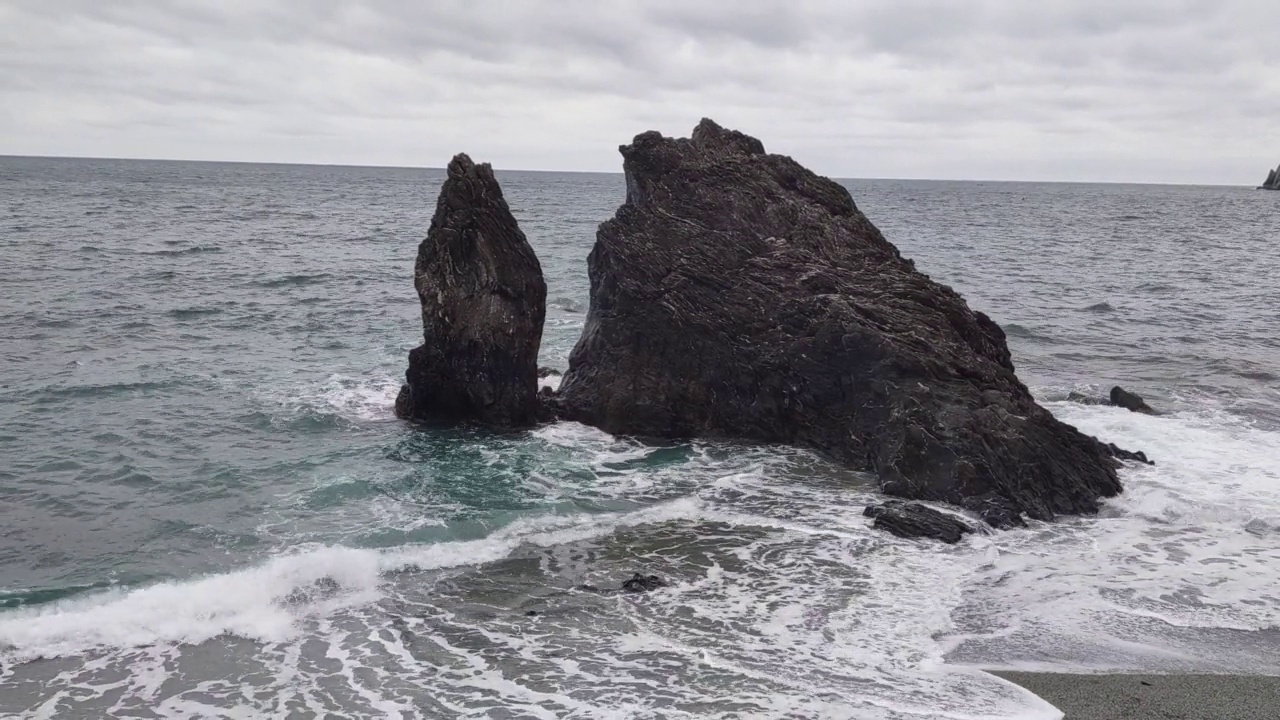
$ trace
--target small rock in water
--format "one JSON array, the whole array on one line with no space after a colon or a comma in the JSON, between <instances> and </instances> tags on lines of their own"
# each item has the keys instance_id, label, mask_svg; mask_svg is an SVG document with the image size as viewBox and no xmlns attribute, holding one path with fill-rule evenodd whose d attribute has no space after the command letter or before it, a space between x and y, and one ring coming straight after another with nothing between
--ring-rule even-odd
<instances>
[{"instance_id":1,"label":"small rock in water","mask_svg":"<svg viewBox=\"0 0 1280 720\"><path fill-rule=\"evenodd\" d=\"M668 583L656 575L642 575L639 573L635 573L632 578L623 583L622 588L623 592L636 593L645 592L667 586Z\"/></svg>"},{"instance_id":2,"label":"small rock in water","mask_svg":"<svg viewBox=\"0 0 1280 720\"><path fill-rule=\"evenodd\" d=\"M1067 401L1085 405L1107 405L1111 404L1108 400L1087 395L1074 391L1068 392Z\"/></svg>"},{"instance_id":3,"label":"small rock in water","mask_svg":"<svg viewBox=\"0 0 1280 720\"><path fill-rule=\"evenodd\" d=\"M594 585L584 584L577 586L579 590L601 594L613 594L621 592L632 593L641 593L668 586L668 582L656 575L644 575L640 573L634 573L630 579L625 581L619 589L602 589Z\"/></svg>"},{"instance_id":4,"label":"small rock in water","mask_svg":"<svg viewBox=\"0 0 1280 720\"><path fill-rule=\"evenodd\" d=\"M1245 525L1244 530L1249 533L1256 536L1261 537L1277 529L1270 526L1264 521L1254 518Z\"/></svg>"},{"instance_id":5,"label":"small rock in water","mask_svg":"<svg viewBox=\"0 0 1280 720\"><path fill-rule=\"evenodd\" d=\"M1118 386L1114 386L1110 392L1110 401L1112 405L1122 407L1134 412L1151 415L1159 415L1159 413L1153 409L1138 395L1125 390Z\"/></svg>"},{"instance_id":6,"label":"small rock in water","mask_svg":"<svg viewBox=\"0 0 1280 720\"><path fill-rule=\"evenodd\" d=\"M882 504L866 506L863 515L874 518L873 527L885 530L896 536L906 538L927 537L951 544L957 543L964 534L974 532L974 528L969 524L952 515L928 507L919 503L910 503L899 501L888 501Z\"/></svg>"},{"instance_id":7,"label":"small rock in water","mask_svg":"<svg viewBox=\"0 0 1280 720\"><path fill-rule=\"evenodd\" d=\"M1155 465L1154 461L1149 460L1143 451L1130 451L1120 448L1113 443L1108 443L1107 447L1115 458L1122 460L1131 460L1150 465Z\"/></svg>"}]
</instances>

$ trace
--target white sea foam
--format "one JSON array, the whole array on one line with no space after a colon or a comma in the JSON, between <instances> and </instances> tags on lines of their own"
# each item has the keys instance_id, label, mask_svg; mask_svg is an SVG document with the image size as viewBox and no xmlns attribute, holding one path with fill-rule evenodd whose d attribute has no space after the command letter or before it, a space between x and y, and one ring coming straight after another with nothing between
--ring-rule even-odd
<instances>
[{"instance_id":1,"label":"white sea foam","mask_svg":"<svg viewBox=\"0 0 1280 720\"><path fill-rule=\"evenodd\" d=\"M332 547L311 548L274 558L256 567L184 581L163 583L126 591L113 591L0 615L0 656L15 659L65 656L103 647L127 648L163 643L199 643L225 633L264 642L278 642L295 637L300 619L323 617L343 608L372 603L380 598L385 575L409 569L423 570L480 564L500 559L522 544L548 546L602 536L620 527L699 516L699 503L689 497L625 514L547 516L518 520L482 539L401 547L385 550Z\"/></svg>"},{"instance_id":2,"label":"white sea foam","mask_svg":"<svg viewBox=\"0 0 1280 720\"><path fill-rule=\"evenodd\" d=\"M381 377L371 378L353 378L334 375L328 378L315 393L301 395L302 401L313 401L316 406L329 409L345 417L362 420L388 419L394 416L394 402L401 386L400 382L392 378Z\"/></svg>"},{"instance_id":3,"label":"white sea foam","mask_svg":"<svg viewBox=\"0 0 1280 720\"><path fill-rule=\"evenodd\" d=\"M1280 434L1258 428L1242 418L1210 410L1154 418L1115 408L1050 403L1052 411L1084 431L1126 447L1144 450L1157 464L1153 467L1132 466L1124 472L1126 493L1109 501L1100 516L1039 525L1030 532L1004 533L974 541L987 554L966 585L965 600L955 611L962 627L950 641L958 657L990 666L1030 669L1124 669L1280 672L1280 659L1257 650L1242 632L1280 630L1280 581L1275 573L1280 557Z\"/></svg>"},{"instance_id":4,"label":"white sea foam","mask_svg":"<svg viewBox=\"0 0 1280 720\"><path fill-rule=\"evenodd\" d=\"M624 440L593 427L573 422L561 422L541 426L533 431L533 435L552 445L575 451L581 450L584 446L595 447L616 447L624 444L637 451L641 446L637 443Z\"/></svg>"},{"instance_id":5,"label":"white sea foam","mask_svg":"<svg viewBox=\"0 0 1280 720\"><path fill-rule=\"evenodd\" d=\"M969 538L955 547L900 539L872 531L860 508L876 496L864 477L827 467L803 452L714 452L698 444L679 449L683 462L648 461L655 449L567 422L537 429L531 439L567 452L570 465L597 470L593 493L621 499L678 485L689 493L635 512L539 516L516 521L480 539L378 550L314 546L235 572L16 611L0 615L0 642L8 659L105 653L134 674L126 694L171 717L207 710L208 694L169 697L145 678L165 678L183 658L182 646L229 634L262 642L259 659L272 669L271 687L320 714L337 691L354 714L385 715L416 706L425 676L442 716L507 706L535 716L627 717L652 711L651 698L673 702L670 717L695 717L675 707L719 707L730 696L747 715L870 718L1057 718L1060 713L1022 689L973 668L1280 671L1271 644L1241 642L1237 636L1278 627L1280 592L1273 570L1280 558L1280 436L1226 414L1207 412L1155 418L1108 408L1052 403L1052 410L1084 431L1149 454L1158 465L1124 469L1127 493L1107 503L1101 515ZM634 563L684 575L671 587L639 599L601 597L599 607L567 600L566 615L468 611L472 585L511 582L502 560L540 558L545 573L570 573L562 565L607 563L611 578ZM91 662L48 682L107 697L109 688ZM421 584L420 569L460 574L454 589ZM229 716L253 702L224 698L213 705Z\"/></svg>"},{"instance_id":6,"label":"white sea foam","mask_svg":"<svg viewBox=\"0 0 1280 720\"><path fill-rule=\"evenodd\" d=\"M262 400L273 409L280 408L290 415L312 414L322 416L333 416L356 422L364 422L394 419L394 402L401 386L400 380L385 376L352 376L333 374L319 382L277 389L262 393Z\"/></svg>"},{"instance_id":7,"label":"white sea foam","mask_svg":"<svg viewBox=\"0 0 1280 720\"><path fill-rule=\"evenodd\" d=\"M558 390L563 379L561 374L557 373L554 373L539 379L539 388L547 388L553 391Z\"/></svg>"},{"instance_id":8,"label":"white sea foam","mask_svg":"<svg viewBox=\"0 0 1280 720\"><path fill-rule=\"evenodd\" d=\"M289 638L299 612L322 612L354 602L376 599L378 572L377 556L369 551L340 548L321 548L275 558L260 566L185 582L169 582L127 591L117 591L0 615L0 648L19 657L49 657L73 654L99 646L130 647L162 642L195 644L224 633L269 641ZM304 594L291 603L291 596L312 591L324 599L310 599Z\"/></svg>"}]
</instances>

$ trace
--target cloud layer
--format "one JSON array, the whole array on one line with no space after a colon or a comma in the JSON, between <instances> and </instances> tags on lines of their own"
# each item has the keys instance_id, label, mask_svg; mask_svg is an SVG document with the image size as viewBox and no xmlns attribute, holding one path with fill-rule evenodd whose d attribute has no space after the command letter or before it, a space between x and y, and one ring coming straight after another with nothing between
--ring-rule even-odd
<instances>
[{"instance_id":1,"label":"cloud layer","mask_svg":"<svg viewBox=\"0 0 1280 720\"><path fill-rule=\"evenodd\" d=\"M1016 0L798 0L753 2L520 0L225 0L8 0L0 5L0 153L442 166L459 149L504 168L618 170L617 145L648 128L682 136L704 115L763 138L769 150L791 154L821 172L839 176L1256 183L1280 160L1280 3L1242 0L1045 0L1033 4Z\"/></svg>"}]
</instances>

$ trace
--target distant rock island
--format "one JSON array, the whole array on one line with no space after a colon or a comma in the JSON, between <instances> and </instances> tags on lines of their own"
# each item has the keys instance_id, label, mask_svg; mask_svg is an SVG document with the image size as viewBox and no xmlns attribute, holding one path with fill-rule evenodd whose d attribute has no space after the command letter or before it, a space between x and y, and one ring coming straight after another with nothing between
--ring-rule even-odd
<instances>
[{"instance_id":1,"label":"distant rock island","mask_svg":"<svg viewBox=\"0 0 1280 720\"><path fill-rule=\"evenodd\" d=\"M427 242L421 244L414 279L423 308L424 344L413 351L398 412L409 419L513 427L550 419L573 420L619 434L661 438L708 437L800 445L877 476L886 495L960 505L997 528L1098 510L1098 500L1121 492L1117 460L1141 457L1085 435L1039 406L1016 374L1002 329L953 290L920 273L863 215L844 186L813 173L789 157L767 153L759 140L704 119L687 139L673 139L648 131L621 148L627 199L600 228L588 261L591 305L559 390L536 396L541 409L529 408L537 387L536 352L545 306L545 285L537 262L510 214L487 165L473 166L461 155L451 165ZM916 514L893 525L900 532L938 524ZM889 523L907 517L893 507L881 512Z\"/></svg>"},{"instance_id":2,"label":"distant rock island","mask_svg":"<svg viewBox=\"0 0 1280 720\"><path fill-rule=\"evenodd\" d=\"M1280 190L1280 165L1276 169L1270 170L1265 181L1258 189L1271 190Z\"/></svg>"}]
</instances>

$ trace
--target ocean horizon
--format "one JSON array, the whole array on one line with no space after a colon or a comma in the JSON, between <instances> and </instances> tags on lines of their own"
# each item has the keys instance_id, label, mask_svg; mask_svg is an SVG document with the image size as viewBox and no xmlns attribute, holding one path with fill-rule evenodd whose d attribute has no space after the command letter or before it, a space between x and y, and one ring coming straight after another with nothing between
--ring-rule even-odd
<instances>
[{"instance_id":1,"label":"ocean horizon","mask_svg":"<svg viewBox=\"0 0 1280 720\"><path fill-rule=\"evenodd\" d=\"M290 161L271 161L117 157L109 156L62 156L11 154L0 153L0 160L102 161L109 162L218 164L229 165L250 165L298 167L403 170L429 170L443 172L447 161L437 165L358 164ZM1045 180L1041 179L890 177L831 175L833 179L843 182L871 181L902 182L1041 184L1048 185L1119 185L1257 189L1256 182L1226 183L1131 181L1085 180ZM506 168L494 164L495 173L534 173L581 175L611 175L621 178L623 174L620 170L590 170ZM475 157L476 162L486 162L484 158Z\"/></svg>"}]
</instances>

